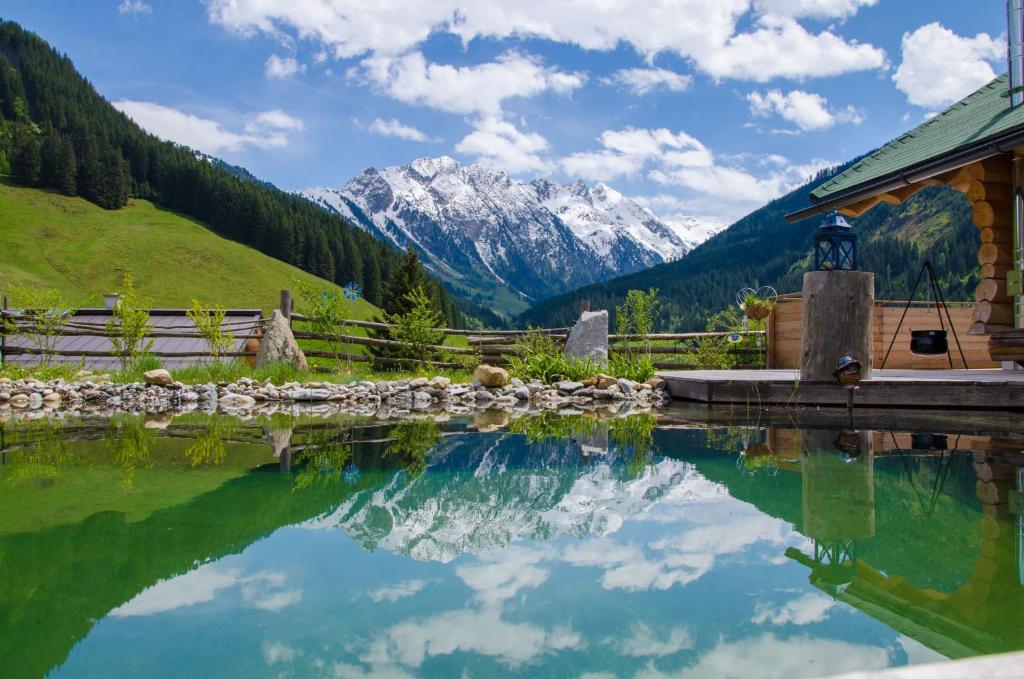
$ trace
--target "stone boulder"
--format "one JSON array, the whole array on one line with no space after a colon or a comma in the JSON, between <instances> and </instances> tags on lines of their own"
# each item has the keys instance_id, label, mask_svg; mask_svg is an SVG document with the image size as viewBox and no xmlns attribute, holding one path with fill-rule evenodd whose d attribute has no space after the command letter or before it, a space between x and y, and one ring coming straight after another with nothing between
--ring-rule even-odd
<instances>
[{"instance_id":1,"label":"stone boulder","mask_svg":"<svg viewBox=\"0 0 1024 679\"><path fill-rule=\"evenodd\" d=\"M174 382L172 375L165 369L161 368L147 371L143 373L144 382L149 385L164 386L171 386Z\"/></svg>"},{"instance_id":2,"label":"stone boulder","mask_svg":"<svg viewBox=\"0 0 1024 679\"><path fill-rule=\"evenodd\" d=\"M474 379L479 382L482 386L490 388L497 388L506 386L509 382L509 376L507 371L503 368L491 366L487 364L481 364L474 370Z\"/></svg>"},{"instance_id":3,"label":"stone boulder","mask_svg":"<svg viewBox=\"0 0 1024 679\"><path fill-rule=\"evenodd\" d=\"M590 358L597 365L607 365L608 359L608 338L609 318L607 310L592 312L583 312L578 320L571 330L566 342L564 352L568 356L583 359Z\"/></svg>"},{"instance_id":4,"label":"stone boulder","mask_svg":"<svg viewBox=\"0 0 1024 679\"><path fill-rule=\"evenodd\" d=\"M295 339L288 321L279 310L274 310L269 324L262 337L256 359L255 366L259 368L275 362L283 362L288 363L301 370L308 370L308 365L304 354Z\"/></svg>"}]
</instances>

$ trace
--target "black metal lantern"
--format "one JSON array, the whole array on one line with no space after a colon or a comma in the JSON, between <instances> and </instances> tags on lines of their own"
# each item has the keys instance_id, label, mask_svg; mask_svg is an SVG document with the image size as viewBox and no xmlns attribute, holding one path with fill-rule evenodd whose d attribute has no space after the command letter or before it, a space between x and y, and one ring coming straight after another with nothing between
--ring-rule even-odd
<instances>
[{"instance_id":1,"label":"black metal lantern","mask_svg":"<svg viewBox=\"0 0 1024 679\"><path fill-rule=\"evenodd\" d=\"M857 243L858 237L849 224L837 211L832 211L826 217L815 233L814 270L857 270Z\"/></svg>"}]
</instances>

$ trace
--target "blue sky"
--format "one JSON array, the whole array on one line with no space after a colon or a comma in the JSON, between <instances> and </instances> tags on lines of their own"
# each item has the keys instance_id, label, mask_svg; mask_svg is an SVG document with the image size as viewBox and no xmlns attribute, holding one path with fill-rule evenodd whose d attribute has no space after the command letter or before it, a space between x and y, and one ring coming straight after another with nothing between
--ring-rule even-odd
<instances>
[{"instance_id":1,"label":"blue sky","mask_svg":"<svg viewBox=\"0 0 1024 679\"><path fill-rule=\"evenodd\" d=\"M0 16L19 22L68 54L102 94L152 132L234 162L287 190L340 186L365 167L404 164L420 156L448 154L467 162L483 162L525 179L548 175L560 180L604 181L666 215L688 215L730 221L801 183L814 169L850 158L884 143L1005 70L1005 2L1001 0L529 0L205 0L5 0Z\"/></svg>"}]
</instances>

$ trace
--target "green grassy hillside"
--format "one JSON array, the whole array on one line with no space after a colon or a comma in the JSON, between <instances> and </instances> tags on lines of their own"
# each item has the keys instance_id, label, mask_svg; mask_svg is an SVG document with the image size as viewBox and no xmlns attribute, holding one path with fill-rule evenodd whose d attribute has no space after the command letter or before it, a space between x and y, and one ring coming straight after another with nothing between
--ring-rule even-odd
<instances>
[{"instance_id":1,"label":"green grassy hillside","mask_svg":"<svg viewBox=\"0 0 1024 679\"><path fill-rule=\"evenodd\" d=\"M51 191L20 187L0 181L0 292L6 293L12 285L27 284L60 289L71 306L100 306L102 293L118 290L121 273L130 270L142 295L151 299L154 307L188 307L193 299L230 308L276 308L281 288L296 291L296 278L327 290L335 285L241 244L219 237L196 221L157 207L147 200L130 200L127 206L115 211L105 210L81 198L64 196ZM361 299L355 313L360 319L381 313Z\"/></svg>"}]
</instances>

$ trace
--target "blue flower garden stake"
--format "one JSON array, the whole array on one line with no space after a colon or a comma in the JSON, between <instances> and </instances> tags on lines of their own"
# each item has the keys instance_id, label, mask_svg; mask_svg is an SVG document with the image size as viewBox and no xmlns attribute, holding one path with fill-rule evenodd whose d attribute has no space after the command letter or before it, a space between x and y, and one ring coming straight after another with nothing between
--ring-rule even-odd
<instances>
[{"instance_id":1,"label":"blue flower garden stake","mask_svg":"<svg viewBox=\"0 0 1024 679\"><path fill-rule=\"evenodd\" d=\"M361 295L361 291L360 286L353 282L351 282L345 286L343 290L345 298L351 302L357 301Z\"/></svg>"},{"instance_id":2,"label":"blue flower garden stake","mask_svg":"<svg viewBox=\"0 0 1024 679\"><path fill-rule=\"evenodd\" d=\"M358 467L353 464L350 464L343 469L343 478L346 484L353 485L359 481L361 473Z\"/></svg>"}]
</instances>

